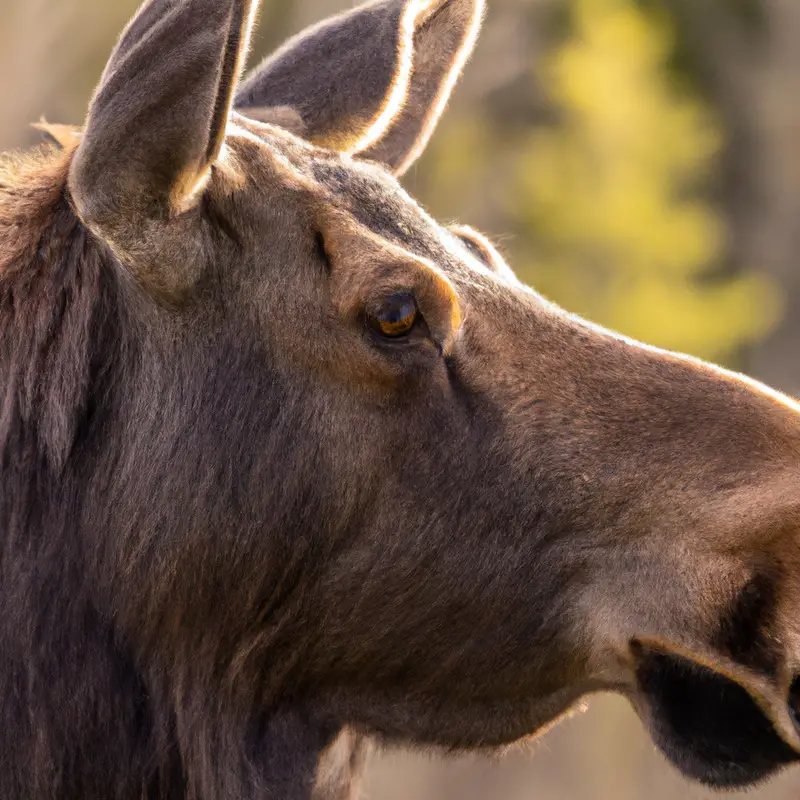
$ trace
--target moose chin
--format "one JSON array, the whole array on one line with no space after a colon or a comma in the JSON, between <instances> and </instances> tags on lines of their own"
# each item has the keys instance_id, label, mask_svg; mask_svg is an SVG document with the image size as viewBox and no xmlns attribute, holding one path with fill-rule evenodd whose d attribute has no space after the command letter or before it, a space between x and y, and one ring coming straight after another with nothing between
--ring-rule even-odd
<instances>
[{"instance_id":1,"label":"moose chin","mask_svg":"<svg viewBox=\"0 0 800 800\"><path fill-rule=\"evenodd\" d=\"M370 740L477 750L500 746L543 730L589 692L612 690L628 697L663 752L688 776L721 788L760 781L800 756L800 405L764 385L688 357L647 347L571 316L520 283L487 238L467 226L440 226L397 182L423 149L475 44L484 9L482 0L376 0L310 28L242 78L256 0L147 0L122 34L91 102L84 127L43 124L50 146L0 159L0 793L3 800L243 800L343 800L353 795Z\"/></svg>"}]
</instances>

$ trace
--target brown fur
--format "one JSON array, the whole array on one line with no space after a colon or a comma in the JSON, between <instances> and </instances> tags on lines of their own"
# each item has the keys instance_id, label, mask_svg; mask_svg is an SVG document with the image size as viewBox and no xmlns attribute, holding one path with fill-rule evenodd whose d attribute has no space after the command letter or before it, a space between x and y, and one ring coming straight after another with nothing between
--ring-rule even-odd
<instances>
[{"instance_id":1,"label":"brown fur","mask_svg":"<svg viewBox=\"0 0 800 800\"><path fill-rule=\"evenodd\" d=\"M95 97L80 145L2 162L0 188L0 798L140 798L340 800L355 790L367 737L456 748L499 746L544 728L587 692L611 688L628 696L666 754L687 774L719 786L750 784L798 757L800 739L793 715L800 669L800 560L798 553L800 434L798 406L767 388L691 359L640 346L570 316L515 281L495 249L475 232L441 228L407 195L381 164L318 147L277 125L287 120L354 119L351 104L306 114L301 70L295 98L284 83L273 118L263 96L254 99L259 120L247 119L247 95L222 115L234 92L251 6L239 0L152 0L129 26ZM365 322L375 305L399 291L416 296L420 322L404 340L383 341ZM361 42L357 12L330 24L347 40ZM363 13L383 13L389 31L399 4L376 3ZM357 118L373 119L372 89L354 86L367 99ZM401 114L407 157L420 141ZM247 86L268 84L258 71Z\"/></svg>"}]
</instances>

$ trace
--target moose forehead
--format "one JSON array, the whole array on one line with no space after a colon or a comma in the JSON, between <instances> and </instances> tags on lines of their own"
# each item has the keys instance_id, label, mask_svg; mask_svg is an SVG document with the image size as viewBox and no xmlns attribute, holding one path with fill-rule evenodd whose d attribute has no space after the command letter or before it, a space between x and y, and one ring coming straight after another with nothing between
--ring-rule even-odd
<instances>
[{"instance_id":1,"label":"moose forehead","mask_svg":"<svg viewBox=\"0 0 800 800\"><path fill-rule=\"evenodd\" d=\"M498 270L465 244L460 236L440 225L408 195L397 180L381 165L343 153L316 146L279 127L251 120L234 113L227 129L226 147L247 177L264 175L264 166L273 179L269 187L249 185L254 179L245 177L244 189L254 189L260 193L277 193L299 189L309 207L335 209L342 224L360 228L381 240L429 260L446 271L455 284L472 283L481 275L488 277Z\"/></svg>"}]
</instances>

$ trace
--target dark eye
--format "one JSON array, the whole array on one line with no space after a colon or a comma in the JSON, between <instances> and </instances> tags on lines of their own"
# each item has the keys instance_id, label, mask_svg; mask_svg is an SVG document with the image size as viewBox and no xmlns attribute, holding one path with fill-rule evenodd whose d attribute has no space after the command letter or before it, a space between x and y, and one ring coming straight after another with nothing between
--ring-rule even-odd
<instances>
[{"instance_id":1,"label":"dark eye","mask_svg":"<svg viewBox=\"0 0 800 800\"><path fill-rule=\"evenodd\" d=\"M419 315L416 301L413 295L409 293L397 293L389 296L379 305L367 313L367 322L372 330L384 338L396 339L401 338L409 334L415 326Z\"/></svg>"}]
</instances>

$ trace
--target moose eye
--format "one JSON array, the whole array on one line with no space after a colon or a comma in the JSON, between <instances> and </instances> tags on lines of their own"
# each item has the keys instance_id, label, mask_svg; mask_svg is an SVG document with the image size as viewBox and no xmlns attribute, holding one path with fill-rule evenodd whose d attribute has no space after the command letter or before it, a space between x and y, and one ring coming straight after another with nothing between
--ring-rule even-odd
<instances>
[{"instance_id":1,"label":"moose eye","mask_svg":"<svg viewBox=\"0 0 800 800\"><path fill-rule=\"evenodd\" d=\"M388 297L378 306L367 313L367 321L371 329L382 337L390 339L399 339L409 334L416 324L419 314L417 304L413 295L409 293L398 293Z\"/></svg>"}]
</instances>

